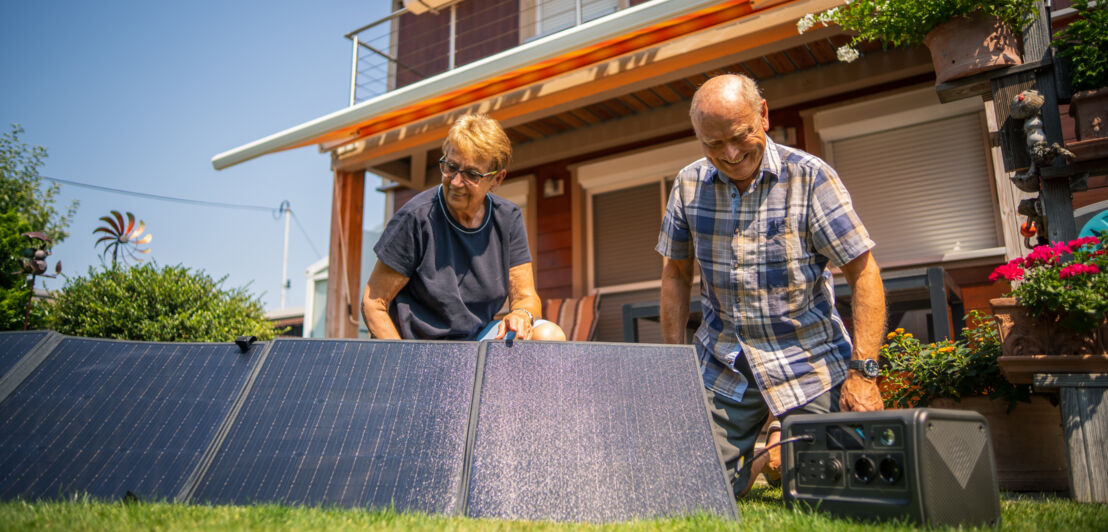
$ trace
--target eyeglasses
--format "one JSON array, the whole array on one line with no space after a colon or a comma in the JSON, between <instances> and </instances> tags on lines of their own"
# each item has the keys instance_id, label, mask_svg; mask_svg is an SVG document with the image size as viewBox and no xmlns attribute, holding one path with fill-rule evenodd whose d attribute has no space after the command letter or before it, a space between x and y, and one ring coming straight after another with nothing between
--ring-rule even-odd
<instances>
[{"instance_id":1,"label":"eyeglasses","mask_svg":"<svg viewBox=\"0 0 1108 532\"><path fill-rule=\"evenodd\" d=\"M444 177L452 178L455 174L460 173L464 180L471 184L475 185L479 183L481 179L494 175L500 171L496 170L486 173L481 173L474 170L461 170L461 167L456 163L446 160L445 156L439 160L440 171Z\"/></svg>"}]
</instances>

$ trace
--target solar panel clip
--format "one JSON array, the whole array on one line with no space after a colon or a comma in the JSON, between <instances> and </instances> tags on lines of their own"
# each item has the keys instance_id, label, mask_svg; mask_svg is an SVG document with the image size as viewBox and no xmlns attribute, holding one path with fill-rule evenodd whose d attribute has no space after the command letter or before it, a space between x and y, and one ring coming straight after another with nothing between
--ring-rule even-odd
<instances>
[{"instance_id":1,"label":"solar panel clip","mask_svg":"<svg viewBox=\"0 0 1108 532\"><path fill-rule=\"evenodd\" d=\"M252 335L244 335L236 338L235 343L240 349L242 353L246 353L250 348L252 344L257 340L256 336Z\"/></svg>"}]
</instances>

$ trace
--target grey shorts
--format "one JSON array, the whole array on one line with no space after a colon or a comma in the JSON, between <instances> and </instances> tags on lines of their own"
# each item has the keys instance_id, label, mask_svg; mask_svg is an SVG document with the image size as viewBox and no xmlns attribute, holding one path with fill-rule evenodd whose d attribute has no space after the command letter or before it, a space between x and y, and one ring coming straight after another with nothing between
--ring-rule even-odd
<instances>
[{"instance_id":1,"label":"grey shorts","mask_svg":"<svg viewBox=\"0 0 1108 532\"><path fill-rule=\"evenodd\" d=\"M751 474L758 475L757 471L752 472L742 466L752 461L756 439L769 417L769 411L761 392L757 387L744 358L738 365L740 371L750 384L743 396L742 400L737 402L729 397L717 394L710 389L706 389L708 405L712 414L713 436L722 456L728 478L736 495L746 488ZM780 417L782 421L791 414L798 413L818 414L838 411L839 395L842 388L840 384L806 404L788 411Z\"/></svg>"}]
</instances>

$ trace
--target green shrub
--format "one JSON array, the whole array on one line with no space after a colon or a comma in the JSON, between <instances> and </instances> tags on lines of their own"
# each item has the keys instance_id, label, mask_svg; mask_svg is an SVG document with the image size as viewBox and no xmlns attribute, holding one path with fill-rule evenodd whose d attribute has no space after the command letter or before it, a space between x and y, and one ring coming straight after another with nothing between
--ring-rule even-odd
<instances>
[{"instance_id":1,"label":"green shrub","mask_svg":"<svg viewBox=\"0 0 1108 532\"><path fill-rule=\"evenodd\" d=\"M21 273L21 251L30 244L30 240L21 234L32 230L30 225L21 219L20 215L13 209L0 215L0 330L22 330L28 301L31 296L31 289L27 281L27 276Z\"/></svg>"},{"instance_id":2,"label":"green shrub","mask_svg":"<svg viewBox=\"0 0 1108 532\"><path fill-rule=\"evenodd\" d=\"M1072 6L1077 12L1077 18L1056 34L1052 45L1057 49L1059 57L1067 57L1072 59L1071 78L1071 87L1072 91L1094 90L1108 85L1108 5L1103 2L1090 3L1083 0L1072 2Z\"/></svg>"},{"instance_id":3,"label":"green shrub","mask_svg":"<svg viewBox=\"0 0 1108 532\"><path fill-rule=\"evenodd\" d=\"M239 335L255 335L260 340L273 339L277 333L264 316L260 300L252 296L243 288L225 290L221 288L224 279L214 280L202 271L192 272L182 266L169 266L160 268L152 263L138 267L89 269L88 277L69 278L50 307L48 319L52 328L64 334L79 336L128 340L194 342L217 342L232 341Z\"/></svg>"}]
</instances>

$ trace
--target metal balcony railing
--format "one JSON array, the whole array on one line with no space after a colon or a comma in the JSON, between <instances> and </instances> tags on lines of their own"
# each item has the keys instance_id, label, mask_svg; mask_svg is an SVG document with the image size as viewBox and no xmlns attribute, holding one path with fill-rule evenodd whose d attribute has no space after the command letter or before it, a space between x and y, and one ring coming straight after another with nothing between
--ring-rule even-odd
<instances>
[{"instance_id":1,"label":"metal balcony railing","mask_svg":"<svg viewBox=\"0 0 1108 532\"><path fill-rule=\"evenodd\" d=\"M631 0L456 0L431 10L424 5L409 9L403 7L383 18L345 34L353 46L350 93L350 106L527 42L615 13L641 1ZM444 4L442 0L427 0L423 4Z\"/></svg>"}]
</instances>

